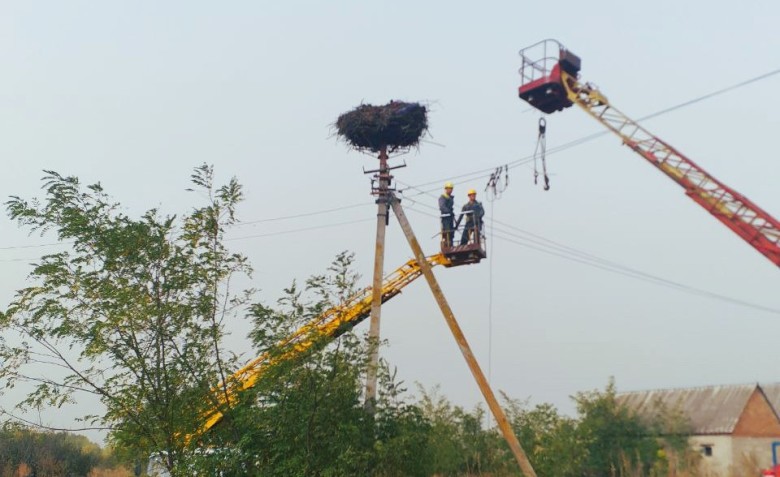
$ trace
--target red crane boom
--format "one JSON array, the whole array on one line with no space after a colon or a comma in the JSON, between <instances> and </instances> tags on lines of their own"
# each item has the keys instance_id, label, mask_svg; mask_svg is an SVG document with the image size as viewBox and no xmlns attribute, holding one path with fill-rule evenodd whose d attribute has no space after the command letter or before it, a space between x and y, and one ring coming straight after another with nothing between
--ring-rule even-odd
<instances>
[{"instance_id":1,"label":"red crane boom","mask_svg":"<svg viewBox=\"0 0 780 477\"><path fill-rule=\"evenodd\" d=\"M520 51L523 63L519 71L523 82L519 88L519 96L540 111L550 114L576 104L614 133L628 146L684 188L686 194L776 265L780 267L780 222L744 196L719 181L687 157L612 106L604 95L591 84L579 82L580 59L555 40L545 40Z\"/></svg>"}]
</instances>

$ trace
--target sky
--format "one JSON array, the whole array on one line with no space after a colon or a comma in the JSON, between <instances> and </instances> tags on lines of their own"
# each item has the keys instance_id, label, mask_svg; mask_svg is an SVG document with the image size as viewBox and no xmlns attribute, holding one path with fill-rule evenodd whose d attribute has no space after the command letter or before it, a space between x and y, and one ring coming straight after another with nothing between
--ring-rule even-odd
<instances>
[{"instance_id":1,"label":"sky","mask_svg":"<svg viewBox=\"0 0 780 477\"><path fill-rule=\"evenodd\" d=\"M683 194L682 189L611 135L602 134L604 127L576 107L546 116L550 191L533 184L533 161L540 115L517 97L521 48L552 37L582 58L581 81L595 84L617 108L633 119L692 102L642 122L644 127L774 216L780 218L780 161L775 142L780 128L778 2L747 0L739 5L700 1L611 2L427 1L237 1L32 2L8 0L0 3L0 158L0 196L40 197L44 169L79 177L84 184L99 182L135 218L153 207L170 214L190 211L198 199L185 191L194 166L213 163L219 182L237 176L247 194L238 216L245 223L228 231L228 246L248 256L256 271L250 282L262 303L273 304L290 283L324 271L340 251L354 251L362 283L370 285L373 269L376 207L370 194L370 171L378 165L376 158L351 150L333 134L335 118L361 104L385 104L391 100L420 101L428 107L429 133L416 150L390 159L395 179L407 217L427 254L438 252L436 201L445 180L455 181L456 208L466 201L465 190L476 188L487 212L489 258L478 264L434 272L493 389L530 404L551 403L567 414L574 413L573 394L603 388L613 378L619 391L779 381L776 350L780 319L780 270ZM389 343L381 352L413 393L418 384L470 409L484 401L423 279L383 306L381 334ZM40 255L63 249L52 236L29 236L4 214L0 216L0 308L6 307ZM392 218L387 233L385 269L388 273L413 256L396 220ZM507 189L492 201L483 193L490 171L511 163ZM231 324L236 349L253 358L246 336L248 323ZM72 410L40 414L43 423L64 426Z\"/></svg>"}]
</instances>

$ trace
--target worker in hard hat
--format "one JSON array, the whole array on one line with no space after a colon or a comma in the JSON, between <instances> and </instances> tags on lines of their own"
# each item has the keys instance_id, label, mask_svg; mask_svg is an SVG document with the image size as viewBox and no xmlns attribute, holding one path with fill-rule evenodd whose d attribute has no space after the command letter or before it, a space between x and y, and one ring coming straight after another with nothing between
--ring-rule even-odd
<instances>
[{"instance_id":1,"label":"worker in hard hat","mask_svg":"<svg viewBox=\"0 0 780 477\"><path fill-rule=\"evenodd\" d=\"M470 188L467 192L468 198L468 202L463 205L461 213L457 221L456 228L460 224L461 220L465 218L465 222L460 245L465 245L469 243L470 237L482 230L483 223L484 209L481 203L476 200L476 190Z\"/></svg>"},{"instance_id":2,"label":"worker in hard hat","mask_svg":"<svg viewBox=\"0 0 780 477\"><path fill-rule=\"evenodd\" d=\"M444 185L444 193L439 197L438 202L441 220L441 237L443 247L451 247L454 240L454 234L455 228L454 223L455 219L454 214L454 210L453 183L448 181Z\"/></svg>"}]
</instances>

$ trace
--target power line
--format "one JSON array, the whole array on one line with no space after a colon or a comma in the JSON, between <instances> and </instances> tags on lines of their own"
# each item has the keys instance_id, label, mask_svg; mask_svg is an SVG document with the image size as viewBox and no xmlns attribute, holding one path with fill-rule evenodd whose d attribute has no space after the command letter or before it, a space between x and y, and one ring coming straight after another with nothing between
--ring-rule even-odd
<instances>
[{"instance_id":1,"label":"power line","mask_svg":"<svg viewBox=\"0 0 780 477\"><path fill-rule=\"evenodd\" d=\"M568 259L573 261L641 280L676 289L700 296L704 296L752 308L767 312L780 314L780 310L773 308L755 304L723 295L689 286L632 268L553 241L534 233L523 230L506 223L491 219L491 225L495 228L495 223L500 224L491 233L499 232L510 237L500 236L497 238L545 253ZM421 190L416 186L409 186L409 188L420 190L419 195L433 196L430 192ZM419 213L433 217L435 215L410 208ZM428 204L414 201L430 209L436 209ZM501 230L502 226L514 231ZM529 238L519 234L524 234L532 238ZM521 240L526 242L517 242Z\"/></svg>"},{"instance_id":2,"label":"power line","mask_svg":"<svg viewBox=\"0 0 780 477\"><path fill-rule=\"evenodd\" d=\"M490 221L533 237L531 238L525 237L519 233L503 230L499 227L491 228L490 233L498 239L547 254L607 271L639 280L674 289L691 294L719 300L775 314L780 314L780 309L765 306L687 285L642 271L553 241L496 220ZM420 214L435 218L435 215L407 206L408 209Z\"/></svg>"},{"instance_id":3,"label":"power line","mask_svg":"<svg viewBox=\"0 0 780 477\"><path fill-rule=\"evenodd\" d=\"M780 74L780 69L776 69L715 91L655 112L639 118L637 122L657 117L670 112L677 110L740 88L767 78ZM408 187L420 190L424 187L439 183L444 180L450 180L457 183L465 182L465 178L472 180L488 177L488 173L495 170L495 166L490 168L470 172L439 180L427 182ZM607 130L603 130L563 144L550 149L546 153L551 154L563 151L581 144L606 135L611 132ZM505 164L511 168L525 164L533 160L533 155L529 155L515 160Z\"/></svg>"},{"instance_id":4,"label":"power line","mask_svg":"<svg viewBox=\"0 0 780 477\"><path fill-rule=\"evenodd\" d=\"M326 209L305 213L261 219L237 223L230 226L232 228L248 225L269 222L286 220L307 217L341 211L373 204L374 203L358 203L349 205ZM34 245L28 245L8 246L0 247L0 250L16 250L67 245L74 243L73 241L65 241ZM291 233L294 231L287 232L278 232L278 234ZM330 225L324 226L329 228ZM308 229L299 229L302 230L310 230ZM260 235L267 236L270 234ZM353 222L346 222L347 224Z\"/></svg>"},{"instance_id":5,"label":"power line","mask_svg":"<svg viewBox=\"0 0 780 477\"><path fill-rule=\"evenodd\" d=\"M274 236L307 231L353 224L369 221L375 219L360 219L356 220L315 226L260 234L238 237L225 238L226 241L239 240ZM308 216L340 210L367 204L356 204L353 206L349 206L336 209L332 209L293 216L279 217L260 220L256 222L280 220ZM74 242L64 242L25 246L10 246L0 248L0 250L8 250L34 248L51 246L66 245L73 243ZM23 261L28 259L2 259L1 262Z\"/></svg>"},{"instance_id":6,"label":"power line","mask_svg":"<svg viewBox=\"0 0 780 477\"><path fill-rule=\"evenodd\" d=\"M356 220L323 225L275 232L239 237L225 238L225 241L241 240L255 238L267 237L307 231L335 227L377 220L374 218L369 218L367 219L360 219Z\"/></svg>"},{"instance_id":7,"label":"power line","mask_svg":"<svg viewBox=\"0 0 780 477\"><path fill-rule=\"evenodd\" d=\"M747 85L775 75L780 74L780 69L776 69L769 72L749 79L741 82L704 95L694 99L651 114L640 118L639 120L644 120L652 118L699 102L739 88Z\"/></svg>"},{"instance_id":8,"label":"power line","mask_svg":"<svg viewBox=\"0 0 780 477\"><path fill-rule=\"evenodd\" d=\"M359 203L338 207L311 212L292 215L247 221L240 222L232 225L232 227L238 227L246 225L276 221L286 220L298 218L307 217L340 211L368 205L373 205L373 202L369 203Z\"/></svg>"},{"instance_id":9,"label":"power line","mask_svg":"<svg viewBox=\"0 0 780 477\"><path fill-rule=\"evenodd\" d=\"M575 256L569 256L546 249L541 246L533 245L497 235L498 238L521 246L576 262L636 279L679 290L687 293L719 300L774 314L780 314L780 309L773 308L701 289L689 286L628 267L601 259L594 261Z\"/></svg>"},{"instance_id":10,"label":"power line","mask_svg":"<svg viewBox=\"0 0 780 477\"><path fill-rule=\"evenodd\" d=\"M0 247L0 250L8 250L23 249L40 248L44 247L55 246L68 245L74 243L73 241L66 241L64 242L57 242L42 244L33 245L11 246Z\"/></svg>"},{"instance_id":11,"label":"power line","mask_svg":"<svg viewBox=\"0 0 780 477\"><path fill-rule=\"evenodd\" d=\"M626 276L651 283L676 289L692 294L711 298L767 312L780 314L780 310L760 305L690 286L629 267L554 241L539 235L497 220L491 216L491 236L521 246L579 263ZM368 218L349 221L247 236L226 238L225 241L241 240L274 236L342 226L371 221L374 218ZM421 205L435 211L436 208L428 204L411 200L415 204L407 207L408 210L437 219L438 215L416 209L414 205ZM67 244L63 242L19 247L5 247L2 249L23 248L32 248ZM35 258L0 259L0 262L11 262L34 261ZM335 208L317 212L326 213L344 208ZM314 213L301 215L314 215Z\"/></svg>"},{"instance_id":12,"label":"power line","mask_svg":"<svg viewBox=\"0 0 780 477\"><path fill-rule=\"evenodd\" d=\"M302 232L326 228L329 228L365 222L376 220L372 218L341 222L302 228L281 231L247 236L225 238L224 241L231 241L274 236ZM40 256L36 258L28 258L0 259L0 262L13 262L32 261L39 260ZM2 249L27 248L39 247L53 245L66 245L66 242L34 246L6 247Z\"/></svg>"},{"instance_id":13,"label":"power line","mask_svg":"<svg viewBox=\"0 0 780 477\"><path fill-rule=\"evenodd\" d=\"M639 118L638 121L647 120L720 95L773 76L780 73L780 69L776 69L766 73L698 97L658 111ZM307 217L350 209L367 205L371 203L357 203L349 205L292 215L275 217L242 222L232 225L236 227L261 223ZM547 153L552 154L574 147L602 136L607 135L610 131L601 131L596 133L568 142L550 149ZM491 167L454 176L448 179L461 183L471 180L484 178L494 171L496 167ZM73 242L62 242L36 245L14 246L8 246L0 247L0 250L8 250L34 248L51 246L64 245ZM421 188L438 183L442 180L436 180L414 185L406 184L400 181L396 181L410 188L420 191L417 195L429 193ZM533 155L517 159L506 164L511 168L533 161Z\"/></svg>"},{"instance_id":14,"label":"power line","mask_svg":"<svg viewBox=\"0 0 780 477\"><path fill-rule=\"evenodd\" d=\"M726 93L772 76L780 74L780 69L776 69L766 73L698 97L639 118L640 121L656 117ZM370 203L357 203L349 205L298 214L268 218L236 223L231 227L238 227L261 223L307 217L335 212L368 205ZM552 154L563 151L608 134L610 131L601 131L563 144L550 149L547 153ZM487 177L496 167L492 167L454 176L449 179L459 183ZM228 239L226 240L238 240L246 238L254 238L285 234L356 223L361 221L353 221L336 224L319 226L272 233L255 235L244 237ZM9 246L0 247L0 250L16 250L68 245L73 241L31 245ZM431 193L421 188L429 185L438 184L440 180L414 185L407 184L401 181L396 181L410 189L415 189L419 191L415 196ZM524 164L533 160L533 155L517 159L506 164L510 169ZM9 259L3 261L20 261L25 259Z\"/></svg>"}]
</instances>

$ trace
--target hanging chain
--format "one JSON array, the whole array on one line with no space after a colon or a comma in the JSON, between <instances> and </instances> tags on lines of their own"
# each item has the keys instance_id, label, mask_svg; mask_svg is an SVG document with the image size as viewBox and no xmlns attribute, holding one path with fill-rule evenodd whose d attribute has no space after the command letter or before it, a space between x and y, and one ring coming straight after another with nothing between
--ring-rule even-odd
<instances>
[{"instance_id":1,"label":"hanging chain","mask_svg":"<svg viewBox=\"0 0 780 477\"><path fill-rule=\"evenodd\" d=\"M543 116L539 120L539 130L537 143L534 155L534 184L538 184L538 177L539 173L537 167L537 160L541 162L544 183L543 187L545 191L550 189L550 183L546 165L546 121Z\"/></svg>"}]
</instances>

